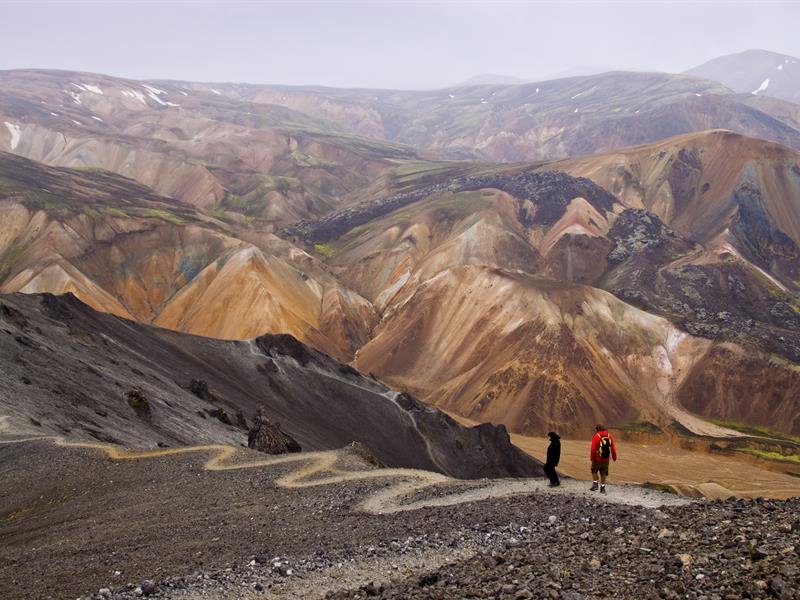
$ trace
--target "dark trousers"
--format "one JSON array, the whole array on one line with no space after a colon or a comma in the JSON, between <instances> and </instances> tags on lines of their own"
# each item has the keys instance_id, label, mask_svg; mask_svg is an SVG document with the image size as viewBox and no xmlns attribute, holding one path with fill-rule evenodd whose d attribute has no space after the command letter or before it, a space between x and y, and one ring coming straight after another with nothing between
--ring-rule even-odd
<instances>
[{"instance_id":1,"label":"dark trousers","mask_svg":"<svg viewBox=\"0 0 800 600\"><path fill-rule=\"evenodd\" d=\"M546 463L543 468L545 473L550 480L551 484L557 485L560 483L559 478L554 465L548 464Z\"/></svg>"}]
</instances>

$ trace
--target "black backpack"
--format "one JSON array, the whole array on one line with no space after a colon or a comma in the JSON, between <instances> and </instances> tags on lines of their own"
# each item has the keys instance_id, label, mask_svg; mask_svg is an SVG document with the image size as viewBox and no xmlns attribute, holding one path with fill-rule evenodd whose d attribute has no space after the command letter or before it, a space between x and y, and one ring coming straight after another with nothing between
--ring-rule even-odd
<instances>
[{"instance_id":1,"label":"black backpack","mask_svg":"<svg viewBox=\"0 0 800 600\"><path fill-rule=\"evenodd\" d=\"M611 443L610 436L606 435L600 437L600 442L597 449L597 453L600 457L604 459L608 459L611 455Z\"/></svg>"}]
</instances>

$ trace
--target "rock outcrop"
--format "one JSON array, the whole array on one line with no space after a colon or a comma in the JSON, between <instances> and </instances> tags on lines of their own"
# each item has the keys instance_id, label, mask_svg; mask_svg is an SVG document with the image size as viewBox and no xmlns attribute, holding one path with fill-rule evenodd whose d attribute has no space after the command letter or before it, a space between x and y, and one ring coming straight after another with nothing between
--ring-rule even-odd
<instances>
[{"instance_id":1,"label":"rock outcrop","mask_svg":"<svg viewBox=\"0 0 800 600\"><path fill-rule=\"evenodd\" d=\"M280 423L272 423L268 417L262 412L257 415L251 428L248 435L248 447L257 451L273 455L300 452L301 448L294 438L281 429Z\"/></svg>"}]
</instances>

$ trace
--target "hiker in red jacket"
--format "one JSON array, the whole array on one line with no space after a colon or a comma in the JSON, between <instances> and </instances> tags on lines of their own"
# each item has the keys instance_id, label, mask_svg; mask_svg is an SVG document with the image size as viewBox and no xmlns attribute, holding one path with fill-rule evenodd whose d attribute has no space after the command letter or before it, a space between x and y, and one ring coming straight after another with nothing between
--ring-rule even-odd
<instances>
[{"instance_id":1,"label":"hiker in red jacket","mask_svg":"<svg viewBox=\"0 0 800 600\"><path fill-rule=\"evenodd\" d=\"M617 454L615 444L611 435L601 424L595 426L596 432L592 440L590 452L591 470L593 478L593 483L591 488L592 492L598 489L598 472L599 474L599 489L601 493L606 494L605 484L608 473L609 459L617 460Z\"/></svg>"}]
</instances>

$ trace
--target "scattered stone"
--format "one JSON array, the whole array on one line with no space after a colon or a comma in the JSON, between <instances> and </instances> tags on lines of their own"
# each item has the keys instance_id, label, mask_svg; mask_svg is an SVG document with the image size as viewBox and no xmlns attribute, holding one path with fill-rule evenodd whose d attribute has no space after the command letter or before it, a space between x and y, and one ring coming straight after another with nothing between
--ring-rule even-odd
<instances>
[{"instance_id":1,"label":"scattered stone","mask_svg":"<svg viewBox=\"0 0 800 600\"><path fill-rule=\"evenodd\" d=\"M212 401L212 402L217 400L216 395L210 390L207 381L200 379L191 379L189 386L189 390L197 397L204 400Z\"/></svg>"},{"instance_id":2,"label":"scattered stone","mask_svg":"<svg viewBox=\"0 0 800 600\"><path fill-rule=\"evenodd\" d=\"M155 594L158 590L157 586L155 582L151 580L144 580L140 585L142 591L145 596L149 596Z\"/></svg>"},{"instance_id":3,"label":"scattered stone","mask_svg":"<svg viewBox=\"0 0 800 600\"><path fill-rule=\"evenodd\" d=\"M685 568L690 568L694 561L693 555L685 553L683 554L679 554L677 558L678 558L681 564Z\"/></svg>"},{"instance_id":4,"label":"scattered stone","mask_svg":"<svg viewBox=\"0 0 800 600\"><path fill-rule=\"evenodd\" d=\"M426 587L434 585L439 581L439 575L436 573L431 573L424 575L420 578L418 583L419 587Z\"/></svg>"},{"instance_id":5,"label":"scattered stone","mask_svg":"<svg viewBox=\"0 0 800 600\"><path fill-rule=\"evenodd\" d=\"M221 408L211 410L206 410L209 416L216 418L221 422L227 425L234 425L230 417L225 410Z\"/></svg>"},{"instance_id":6,"label":"scattered stone","mask_svg":"<svg viewBox=\"0 0 800 600\"><path fill-rule=\"evenodd\" d=\"M127 392L126 391L125 398L128 403L135 412L139 418L147 420L151 418L152 414L152 410L151 405L148 399L141 390L134 389Z\"/></svg>"}]
</instances>

